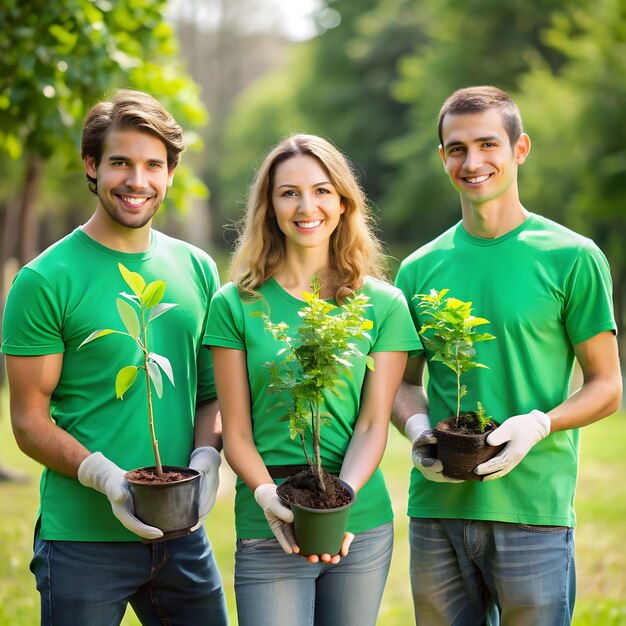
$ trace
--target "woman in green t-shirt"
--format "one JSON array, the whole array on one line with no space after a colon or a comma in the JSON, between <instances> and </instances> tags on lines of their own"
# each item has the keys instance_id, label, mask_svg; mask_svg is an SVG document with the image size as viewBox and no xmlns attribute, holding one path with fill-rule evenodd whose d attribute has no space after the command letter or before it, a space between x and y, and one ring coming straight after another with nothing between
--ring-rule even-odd
<instances>
[{"instance_id":1,"label":"woman in green t-shirt","mask_svg":"<svg viewBox=\"0 0 626 626\"><path fill-rule=\"evenodd\" d=\"M367 202L346 157L327 141L312 135L297 135L284 140L270 152L258 172L248 197L247 212L231 268L231 280L213 298L204 343L211 346L223 425L225 457L238 476L235 509L237 532L235 587L240 625L287 624L375 625L391 558L393 535L391 504L379 466L386 444L389 419L395 394L401 380L408 353L421 348L403 294L384 281L383 254L373 231ZM300 442L292 440L276 398L267 392L268 376L264 363L279 359L281 344L265 331L262 318L254 313L267 313L273 322L286 322L292 330L301 324L302 291L311 291L313 275L321 278L321 297L340 303L355 292L369 297L366 315L374 328L358 342L360 351L373 357L375 370L367 370L364 358L353 360L350 377L344 377L340 397L330 393L324 395L325 408L332 420L322 428L321 456L324 469L336 474L358 493L339 554L301 557L293 535L292 512L281 504L276 493L277 466L300 466L306 461Z\"/></svg>"}]
</instances>

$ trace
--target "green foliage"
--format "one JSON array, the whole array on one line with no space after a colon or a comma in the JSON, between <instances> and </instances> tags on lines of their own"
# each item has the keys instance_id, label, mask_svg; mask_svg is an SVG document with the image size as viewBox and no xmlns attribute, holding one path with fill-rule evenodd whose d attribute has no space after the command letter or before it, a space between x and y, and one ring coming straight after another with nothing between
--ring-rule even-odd
<instances>
[{"instance_id":1,"label":"green foliage","mask_svg":"<svg viewBox=\"0 0 626 626\"><path fill-rule=\"evenodd\" d=\"M364 318L369 298L362 294L355 295L339 307L319 297L320 287L319 281L314 276L312 293L303 292L306 303L299 312L302 322L295 337L290 336L288 326L285 322L273 323L267 315L261 315L266 329L277 340L287 345L276 354L285 358L279 363L273 362L267 364L270 377L269 391L280 394L287 412L284 419L288 420L292 439L299 435L308 463L314 467L319 481L321 479L320 431L322 423L328 416L322 414L321 410L324 403L323 390L337 394L342 375L350 375L351 358L364 358L369 369L374 367L373 358L362 353L353 340L368 337L367 331L373 327L372 321ZM307 454L305 443L305 432L309 427L313 434L314 464ZM325 489L321 481L319 488Z\"/></svg>"},{"instance_id":2,"label":"green foliage","mask_svg":"<svg viewBox=\"0 0 626 626\"><path fill-rule=\"evenodd\" d=\"M484 433L491 421L491 417L486 415L485 410L480 400L477 404L477 410L464 413L462 418L464 426L471 432L477 432Z\"/></svg>"},{"instance_id":3,"label":"green foliage","mask_svg":"<svg viewBox=\"0 0 626 626\"><path fill-rule=\"evenodd\" d=\"M454 371L457 381L457 424L460 416L460 400L467 392L466 386L460 384L461 375L475 368L487 368L487 366L476 361L476 350L473 343L495 339L493 335L477 331L475 327L490 323L487 319L472 316L472 302L465 302L452 297L444 298L450 289L443 289L439 291L433 290L428 294L419 294L415 296L419 301L419 307L428 319L422 325L419 332L426 347L434 353L430 360L440 362ZM483 428L490 419L484 417L484 409L479 402L478 408L479 422Z\"/></svg>"},{"instance_id":4,"label":"green foliage","mask_svg":"<svg viewBox=\"0 0 626 626\"><path fill-rule=\"evenodd\" d=\"M177 49L173 32L162 16L167 0L126 0L115 2L104 0L34 0L27 2L3 0L0 12L0 67L5 69L0 75L0 151L17 160L25 153L48 158L54 155L76 164L76 149L80 144L81 125L87 109L115 87L131 87L153 93L184 127L206 123L206 113L199 99L198 90L176 60ZM200 191L198 182L182 169L179 174L180 182L170 195L176 205L183 201L182 192ZM191 135L187 144L201 144Z\"/></svg>"},{"instance_id":5,"label":"green foliage","mask_svg":"<svg viewBox=\"0 0 626 626\"><path fill-rule=\"evenodd\" d=\"M131 338L138 346L143 356L143 365L139 366L131 365L123 367L117 373L115 386L117 399L123 399L124 394L130 389L136 379L139 370L144 370L145 374L149 420L157 473L162 475L162 469L154 427L151 382L157 395L161 399L163 392L163 372L174 386L173 370L168 359L149 350L147 333L148 325L155 319L178 305L161 302L165 292L166 283L160 279L147 284L141 274L128 270L123 264L118 263L119 271L133 293L120 292L121 298L116 299L117 310L127 332L110 329L103 329L92 332L81 344L78 349L95 340L111 334L125 335Z\"/></svg>"}]
</instances>

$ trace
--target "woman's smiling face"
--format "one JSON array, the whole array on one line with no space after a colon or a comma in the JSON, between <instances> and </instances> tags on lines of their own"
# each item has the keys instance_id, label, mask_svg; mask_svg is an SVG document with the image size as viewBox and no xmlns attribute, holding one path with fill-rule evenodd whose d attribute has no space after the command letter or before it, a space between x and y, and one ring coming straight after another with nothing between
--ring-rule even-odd
<instances>
[{"instance_id":1,"label":"woman's smiling face","mask_svg":"<svg viewBox=\"0 0 626 626\"><path fill-rule=\"evenodd\" d=\"M310 248L323 247L326 254L329 248L331 235L336 229L345 207L326 170L316 158L306 155L296 155L280 163L273 173L272 204L279 228L285 236L287 248Z\"/></svg>"}]
</instances>

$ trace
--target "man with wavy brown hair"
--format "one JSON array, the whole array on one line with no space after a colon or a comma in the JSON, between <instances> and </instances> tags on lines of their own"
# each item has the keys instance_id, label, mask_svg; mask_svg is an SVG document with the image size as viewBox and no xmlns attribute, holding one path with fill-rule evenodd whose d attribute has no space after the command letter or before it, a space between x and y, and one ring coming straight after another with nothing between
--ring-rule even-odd
<instances>
[{"instance_id":1,"label":"man with wavy brown hair","mask_svg":"<svg viewBox=\"0 0 626 626\"><path fill-rule=\"evenodd\" d=\"M154 464L143 389L131 388L120 402L115 395L115 372L140 358L133 342L112 340L90 344L89 349L77 349L95 329L120 327L115 297L127 287L118 269L120 263L148 281L163 280L166 286L165 298L178 306L152 324L151 349L168 356L176 385L166 388L155 408L155 426L164 465L190 466L201 472L200 513L204 520L215 500L220 462L221 430L210 356L202 344L210 300L220 284L214 261L203 251L152 229L152 221L173 181L174 171L184 147L182 129L157 100L142 91L120 90L109 100L98 103L89 111L84 124L82 154L90 190L97 196L96 210L87 222L42 253L18 273L9 294L4 316L2 350L6 355L13 429L20 449L44 466L40 489L41 501L31 565L41 597L41 624L50 625L82 624L107 626L120 623L129 602L143 624L225 624L227 620L222 583L203 524L188 534L165 541L162 530L145 524L135 514L123 470Z\"/></svg>"}]
</instances>

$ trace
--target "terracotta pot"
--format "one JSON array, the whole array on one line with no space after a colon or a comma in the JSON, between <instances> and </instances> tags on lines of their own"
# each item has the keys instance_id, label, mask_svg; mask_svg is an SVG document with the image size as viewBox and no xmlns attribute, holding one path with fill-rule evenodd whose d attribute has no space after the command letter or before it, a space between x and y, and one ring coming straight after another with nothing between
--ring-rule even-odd
<instances>
[{"instance_id":1,"label":"terracotta pot","mask_svg":"<svg viewBox=\"0 0 626 626\"><path fill-rule=\"evenodd\" d=\"M193 526L198 523L200 472L189 468L173 466L163 466L163 472L174 472L185 475L177 480L168 482L160 481L147 481L133 476L137 472L148 472L156 474L156 467L147 467L125 473L125 478L129 485L137 517L146 524L157 527L164 532L164 536L161 540L165 540L188 534Z\"/></svg>"},{"instance_id":2,"label":"terracotta pot","mask_svg":"<svg viewBox=\"0 0 626 626\"><path fill-rule=\"evenodd\" d=\"M300 554L305 556L326 554L335 555L339 553L345 532L350 508L356 499L356 495L351 486L341 480L337 479L350 495L350 502L343 506L331 509L315 509L292 503L281 497L280 492L278 494L283 504L291 509L294 515L294 527L297 543L301 550Z\"/></svg>"},{"instance_id":3,"label":"terracotta pot","mask_svg":"<svg viewBox=\"0 0 626 626\"><path fill-rule=\"evenodd\" d=\"M483 476L475 474L473 470L480 464L492 458L502 450L505 444L497 446L492 446L486 443L486 438L497 427L493 423L484 433L478 434L465 433L458 431L455 425L456 418L453 417L442 421L434 429L437 440L437 458L443 463L443 474L450 478L465 480L483 480Z\"/></svg>"}]
</instances>

